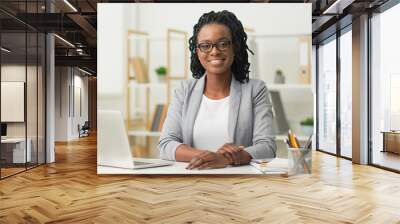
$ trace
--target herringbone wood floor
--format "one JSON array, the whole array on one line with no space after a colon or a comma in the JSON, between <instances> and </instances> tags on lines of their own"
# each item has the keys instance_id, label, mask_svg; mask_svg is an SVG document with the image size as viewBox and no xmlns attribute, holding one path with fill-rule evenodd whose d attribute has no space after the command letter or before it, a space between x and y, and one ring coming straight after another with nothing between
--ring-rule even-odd
<instances>
[{"instance_id":1,"label":"herringbone wood floor","mask_svg":"<svg viewBox=\"0 0 400 224\"><path fill-rule=\"evenodd\" d=\"M400 223L400 175L368 166L352 165L350 161L340 159L318 152L313 155L313 175L286 178L278 176L109 176L100 176L96 174L96 139L92 137L65 144L56 144L56 163L40 167L4 180L0 181L0 223L173 223L374 223Z\"/></svg>"}]
</instances>

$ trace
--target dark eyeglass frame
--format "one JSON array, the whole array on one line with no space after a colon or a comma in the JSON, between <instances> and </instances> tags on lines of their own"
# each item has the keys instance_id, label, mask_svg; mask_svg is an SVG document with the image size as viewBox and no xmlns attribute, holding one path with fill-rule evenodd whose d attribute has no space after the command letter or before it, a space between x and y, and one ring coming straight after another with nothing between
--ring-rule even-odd
<instances>
[{"instance_id":1,"label":"dark eyeglass frame","mask_svg":"<svg viewBox=\"0 0 400 224\"><path fill-rule=\"evenodd\" d=\"M196 48L200 49L200 51L204 53L210 53L215 46L219 51L225 51L231 46L232 42L231 40L222 40L215 43L211 43L207 42L203 43L200 43L196 45ZM204 45L205 44L212 46L208 49L205 49L200 46ZM223 47L223 44L227 44L227 46L225 47Z\"/></svg>"}]
</instances>

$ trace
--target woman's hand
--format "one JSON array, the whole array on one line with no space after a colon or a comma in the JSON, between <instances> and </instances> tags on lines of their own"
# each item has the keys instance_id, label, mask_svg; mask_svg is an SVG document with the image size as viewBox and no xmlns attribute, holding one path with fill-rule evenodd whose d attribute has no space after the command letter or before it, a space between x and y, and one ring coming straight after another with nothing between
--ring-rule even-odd
<instances>
[{"instance_id":1,"label":"woman's hand","mask_svg":"<svg viewBox=\"0 0 400 224\"><path fill-rule=\"evenodd\" d=\"M227 167L230 163L230 161L221 154L208 151L205 151L193 157L186 169L192 169L199 168L197 169L214 168L222 168Z\"/></svg>"},{"instance_id":2,"label":"woman's hand","mask_svg":"<svg viewBox=\"0 0 400 224\"><path fill-rule=\"evenodd\" d=\"M241 157L241 151L245 148L242 146L238 146L232 143L227 143L217 150L218 155L219 154L222 154L224 157L228 159L230 164L233 165L239 165L241 164L241 160L240 155Z\"/></svg>"}]
</instances>

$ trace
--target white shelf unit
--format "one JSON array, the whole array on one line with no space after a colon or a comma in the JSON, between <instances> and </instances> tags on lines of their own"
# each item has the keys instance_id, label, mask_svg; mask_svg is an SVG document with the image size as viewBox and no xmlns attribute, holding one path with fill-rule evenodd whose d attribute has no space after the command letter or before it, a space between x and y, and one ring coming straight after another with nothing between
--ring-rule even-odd
<instances>
[{"instance_id":1,"label":"white shelf unit","mask_svg":"<svg viewBox=\"0 0 400 224\"><path fill-rule=\"evenodd\" d=\"M132 88L143 88L145 89L150 88L154 88L159 87L166 88L167 83L138 83L133 80L131 80L129 84L129 87Z\"/></svg>"},{"instance_id":2,"label":"white shelf unit","mask_svg":"<svg viewBox=\"0 0 400 224\"><path fill-rule=\"evenodd\" d=\"M129 80L128 88L133 89L139 89L139 92L147 94L150 94L150 89L154 89L167 88L167 85L168 84L159 82L160 83L138 83L134 80ZM146 110L150 109L150 105L146 106L146 108L134 107L131 112L136 113L141 113L146 114L144 113L149 113L151 112ZM146 102L147 105L150 102Z\"/></svg>"},{"instance_id":3,"label":"white shelf unit","mask_svg":"<svg viewBox=\"0 0 400 224\"><path fill-rule=\"evenodd\" d=\"M287 135L276 135L278 136L274 136L276 137L276 141L285 141L286 138L287 140ZM296 136L296 137L298 140L303 142L308 140L309 136Z\"/></svg>"},{"instance_id":4,"label":"white shelf unit","mask_svg":"<svg viewBox=\"0 0 400 224\"><path fill-rule=\"evenodd\" d=\"M267 84L268 91L269 90L301 90L312 91L312 85L308 84Z\"/></svg>"},{"instance_id":5,"label":"white shelf unit","mask_svg":"<svg viewBox=\"0 0 400 224\"><path fill-rule=\"evenodd\" d=\"M147 137L159 137L161 136L161 132L156 132L144 130L136 130L132 131L128 131L128 135L130 136Z\"/></svg>"},{"instance_id":6,"label":"white shelf unit","mask_svg":"<svg viewBox=\"0 0 400 224\"><path fill-rule=\"evenodd\" d=\"M168 105L170 100L170 90L172 85L171 82L178 80L184 80L188 78L189 59L188 42L187 44L188 36L187 32L174 29L167 29L167 36L152 36L148 33L135 30L129 30L128 35L128 50L131 43L129 42L136 42L144 38L146 42L145 49L146 56L144 57L147 64L147 83L140 83L128 73L127 81L128 99L126 105L127 105L128 135L136 137L146 137L146 147L148 147L150 141L149 138L154 137L159 137L162 132L152 131L148 130L152 123L152 116L155 116L151 112L154 108L154 106L150 99L150 95L159 90L165 91L166 100L161 103ZM165 77L165 82L155 82L149 77L154 75L149 72L155 70L151 67L150 58L150 44L154 42L166 42L166 63L167 73ZM182 78L179 74L171 73L172 62L173 56L172 52L174 49L171 43L174 40L183 41L184 47L184 67L183 65L184 70ZM144 94L144 105L138 105L136 101L130 101L130 92ZM141 117L145 118L145 125L139 124L136 128L131 119L130 120L132 114L134 118ZM128 67L130 55L128 51ZM179 35L179 39L176 35Z\"/></svg>"}]
</instances>

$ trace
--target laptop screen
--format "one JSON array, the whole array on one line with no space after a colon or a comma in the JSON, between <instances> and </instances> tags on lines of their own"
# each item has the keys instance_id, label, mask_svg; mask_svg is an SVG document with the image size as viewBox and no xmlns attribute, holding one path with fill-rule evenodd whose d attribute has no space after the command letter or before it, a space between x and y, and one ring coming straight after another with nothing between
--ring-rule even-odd
<instances>
[{"instance_id":1,"label":"laptop screen","mask_svg":"<svg viewBox=\"0 0 400 224\"><path fill-rule=\"evenodd\" d=\"M289 125L287 120L282 102L280 94L280 92L276 91L269 91L273 107L273 113L274 117L272 125L273 134L277 134L277 135L281 134L285 134L287 133L289 129Z\"/></svg>"},{"instance_id":2,"label":"laptop screen","mask_svg":"<svg viewBox=\"0 0 400 224\"><path fill-rule=\"evenodd\" d=\"M1 136L7 136L7 124L5 123L1 123Z\"/></svg>"}]
</instances>

